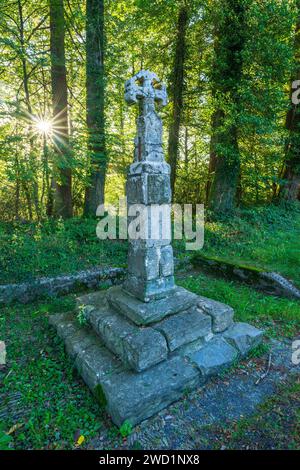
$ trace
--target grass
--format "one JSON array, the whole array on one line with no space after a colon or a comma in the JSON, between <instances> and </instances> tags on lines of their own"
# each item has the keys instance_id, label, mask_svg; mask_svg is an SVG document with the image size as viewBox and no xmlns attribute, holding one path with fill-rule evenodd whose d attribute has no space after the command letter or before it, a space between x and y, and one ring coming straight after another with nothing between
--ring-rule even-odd
<instances>
[{"instance_id":1,"label":"grass","mask_svg":"<svg viewBox=\"0 0 300 470\"><path fill-rule=\"evenodd\" d=\"M108 266L125 266L127 259L127 245L125 241L99 240L96 235L97 220L93 219L84 219L76 218L65 222L52 220L41 223L0 223L0 283L29 281L39 276L49 276L73 272L97 265ZM238 216L215 222L207 222L205 228L205 241L203 253L247 265L278 272L288 277L300 286L300 208L296 206L289 210L273 206L244 210ZM181 256L185 254L184 242L175 240L174 245L176 255Z\"/></svg>"},{"instance_id":2,"label":"grass","mask_svg":"<svg viewBox=\"0 0 300 470\"><path fill-rule=\"evenodd\" d=\"M0 223L0 283L13 283L30 281L40 276L51 276L70 273L86 269L93 266L125 266L127 255L127 244L121 241L103 241L98 239L96 235L97 220L91 219L75 219L64 221L51 220L40 224L30 223L21 224L17 223L10 224Z\"/></svg>"},{"instance_id":3,"label":"grass","mask_svg":"<svg viewBox=\"0 0 300 470\"><path fill-rule=\"evenodd\" d=\"M243 217L234 217L228 220L206 223L205 240L203 253L212 256L216 256L231 262L253 266L266 270L278 272L292 280L300 287L300 206L295 206L291 211L281 207L270 206L260 208L245 210L239 215Z\"/></svg>"},{"instance_id":4,"label":"grass","mask_svg":"<svg viewBox=\"0 0 300 470\"><path fill-rule=\"evenodd\" d=\"M84 436L84 443L92 436L99 432L104 425L106 419L103 415L103 410L98 406L86 387L77 376L70 361L65 354L62 342L58 339L54 331L49 328L47 316L50 312L69 310L73 305L73 298L69 297L49 304L40 303L24 307L18 306L1 310L0 317L0 324L1 336L6 341L9 364L9 370L0 372L0 403L8 410L7 415L2 419L1 428L7 432L13 426L18 428L11 434L14 449L66 449L75 448L79 437Z\"/></svg>"}]
</instances>

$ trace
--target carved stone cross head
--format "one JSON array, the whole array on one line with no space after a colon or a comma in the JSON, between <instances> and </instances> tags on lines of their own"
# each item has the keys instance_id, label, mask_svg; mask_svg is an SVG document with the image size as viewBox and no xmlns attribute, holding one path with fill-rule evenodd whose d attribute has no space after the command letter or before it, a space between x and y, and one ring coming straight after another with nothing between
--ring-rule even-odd
<instances>
[{"instance_id":1,"label":"carved stone cross head","mask_svg":"<svg viewBox=\"0 0 300 470\"><path fill-rule=\"evenodd\" d=\"M126 81L125 86L125 98L126 102L130 105L138 103L138 100L147 99L154 102L155 101L164 106L167 104L167 96L166 87L159 79L156 74L150 71L146 70L142 70L139 72L130 79Z\"/></svg>"}]
</instances>

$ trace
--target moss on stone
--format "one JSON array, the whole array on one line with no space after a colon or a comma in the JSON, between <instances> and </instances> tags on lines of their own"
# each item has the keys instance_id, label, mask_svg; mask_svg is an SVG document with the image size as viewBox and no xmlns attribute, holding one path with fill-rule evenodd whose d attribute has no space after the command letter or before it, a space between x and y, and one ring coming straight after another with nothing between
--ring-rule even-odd
<instances>
[{"instance_id":1,"label":"moss on stone","mask_svg":"<svg viewBox=\"0 0 300 470\"><path fill-rule=\"evenodd\" d=\"M101 407L105 407L107 404L107 400L105 394L101 385L102 384L98 384L94 389L94 394Z\"/></svg>"},{"instance_id":2,"label":"moss on stone","mask_svg":"<svg viewBox=\"0 0 300 470\"><path fill-rule=\"evenodd\" d=\"M256 273L258 274L264 272L265 270L261 268L259 268L255 266L248 266L228 261L214 256L209 256L201 253L197 253L192 257L191 261L193 265L198 265L200 261L201 262L208 263L206 264L211 266L210 262L211 263L212 262L222 269L224 267L231 269L237 269L244 270L250 273Z\"/></svg>"}]
</instances>

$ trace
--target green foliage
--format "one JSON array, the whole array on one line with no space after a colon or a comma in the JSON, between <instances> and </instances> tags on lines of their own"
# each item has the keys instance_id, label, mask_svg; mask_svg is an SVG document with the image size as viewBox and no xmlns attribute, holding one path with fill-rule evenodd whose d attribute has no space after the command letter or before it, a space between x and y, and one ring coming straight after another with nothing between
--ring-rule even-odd
<instances>
[{"instance_id":1,"label":"green foliage","mask_svg":"<svg viewBox=\"0 0 300 470\"><path fill-rule=\"evenodd\" d=\"M96 231L97 219L78 219L74 218L65 222L49 220L42 223L0 223L0 283L30 281L39 276L50 276L82 270L92 266L121 266L126 262L127 252L127 244L121 241L102 241L97 238Z\"/></svg>"},{"instance_id":2,"label":"green foliage","mask_svg":"<svg viewBox=\"0 0 300 470\"><path fill-rule=\"evenodd\" d=\"M254 358L258 358L263 356L270 351L270 345L265 343L262 343L250 350L249 354L248 352L248 357Z\"/></svg>"},{"instance_id":3,"label":"green foliage","mask_svg":"<svg viewBox=\"0 0 300 470\"><path fill-rule=\"evenodd\" d=\"M17 393L20 397L19 401L14 406L19 412L19 422L23 425L12 434L14 449L69 449L75 447L77 440L75 436L80 433L87 442L103 425L102 411L84 385L74 373L72 363L65 354L63 344L57 338L55 331L49 328L47 314L57 309L58 305L57 301L53 304L34 304L26 307L20 306L0 310L0 326L2 334L9 346L9 352L8 357L10 372L3 381L3 386L0 390L0 401L4 396L8 397ZM5 419L6 427L14 426L16 423L9 414ZM68 303L73 304L73 298L69 297Z\"/></svg>"},{"instance_id":4,"label":"green foliage","mask_svg":"<svg viewBox=\"0 0 300 470\"><path fill-rule=\"evenodd\" d=\"M208 221L205 228L205 241L203 253L213 257L222 258L231 263L248 265L268 271L274 271L288 277L300 287L300 268L299 264L300 248L299 234L300 230L300 204L296 204L287 211L283 206L263 206L252 209L244 209L232 217Z\"/></svg>"},{"instance_id":5,"label":"green foliage","mask_svg":"<svg viewBox=\"0 0 300 470\"><path fill-rule=\"evenodd\" d=\"M127 438L132 432L132 427L131 423L127 420L125 420L121 426L120 429L120 433L123 438Z\"/></svg>"},{"instance_id":6,"label":"green foliage","mask_svg":"<svg viewBox=\"0 0 300 470\"><path fill-rule=\"evenodd\" d=\"M0 422L0 450L8 450L12 449L11 445L12 441L12 437L5 432L4 429L4 423Z\"/></svg>"},{"instance_id":7,"label":"green foliage","mask_svg":"<svg viewBox=\"0 0 300 470\"><path fill-rule=\"evenodd\" d=\"M79 309L77 316L77 319L80 325L83 326L87 324L87 320L84 312L84 306L80 306Z\"/></svg>"},{"instance_id":8,"label":"green foliage","mask_svg":"<svg viewBox=\"0 0 300 470\"><path fill-rule=\"evenodd\" d=\"M238 126L238 140L241 163L240 199L248 204L267 202L280 182L284 153L284 121L288 106L287 88L293 66L296 9L294 0L257 0L233 2L202 0L191 0L187 3L190 19L187 30L183 114L181 119L178 173L175 196L178 201L204 202L207 181L212 112L217 105L227 111L225 126L230 129L234 121ZM25 37L20 37L21 19L19 10L7 0L1 0L0 8L3 13L0 25L2 51L0 60L1 78L0 179L0 210L2 220L46 218L52 179L55 174L55 149L51 136L43 136L33 123L40 117L51 119L50 36L48 11L50 6L46 0L41 1L37 10L32 0L21 3ZM181 1L108 0L105 4L106 51L105 58L105 129L107 153L110 159L106 184L106 199L114 202L117 196L124 193L124 181L128 165L132 159L135 111L125 105L123 96L124 80L141 68L151 68L166 82L169 89L172 85L172 67L175 49L176 27ZM69 110L71 126L70 143L72 158L67 164L72 166L74 214L81 215L83 210L84 190L88 180L89 158L85 117L86 105L86 91L82 85L85 81L86 60L84 39L86 19L85 3L72 1L65 4L66 35L65 39ZM222 28L222 44L218 67L214 67L213 35ZM172 107L171 103L163 112L166 143ZM233 105L227 92L228 84L240 96L238 109ZM233 78L233 63L242 70L238 84ZM238 54L235 48L242 33L244 46ZM216 98L211 95L214 83L222 89ZM235 13L229 19L235 27L228 28L228 7ZM230 153L230 148L224 148L224 154Z\"/></svg>"}]
</instances>

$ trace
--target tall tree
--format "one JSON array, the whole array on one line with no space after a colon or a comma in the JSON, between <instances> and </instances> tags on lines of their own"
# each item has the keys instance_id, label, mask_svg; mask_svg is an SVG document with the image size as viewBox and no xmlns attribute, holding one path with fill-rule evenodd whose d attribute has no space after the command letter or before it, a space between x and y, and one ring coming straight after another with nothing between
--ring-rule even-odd
<instances>
[{"instance_id":1,"label":"tall tree","mask_svg":"<svg viewBox=\"0 0 300 470\"><path fill-rule=\"evenodd\" d=\"M285 157L284 168L282 178L284 182L280 189L280 198L283 200L287 200L291 201L300 199L300 105L293 102L292 97L294 92L296 91L296 98L299 99L299 94L293 85L294 81L297 88L299 88L300 80L300 1L298 0L297 3L298 16L295 30L294 51L294 66L291 79L290 92L290 106L286 118L286 123L285 123L288 134L285 147Z\"/></svg>"},{"instance_id":2,"label":"tall tree","mask_svg":"<svg viewBox=\"0 0 300 470\"><path fill-rule=\"evenodd\" d=\"M212 120L212 131L209 168L212 180L208 188L208 203L211 210L221 213L231 211L234 207L240 172L240 158L238 140L238 120L240 103L239 94L239 89L242 77L243 54L245 43L245 17L247 5L246 0L225 0L221 2L218 20L215 25L214 50L214 61L212 69L212 93L214 105L214 110Z\"/></svg>"},{"instance_id":3,"label":"tall tree","mask_svg":"<svg viewBox=\"0 0 300 470\"><path fill-rule=\"evenodd\" d=\"M186 54L186 33L188 22L188 8L186 2L183 2L179 10L177 32L176 44L173 67L172 78L171 97L173 105L171 120L169 131L168 152L169 161L171 168L171 185L172 193L174 196L179 148L179 136L183 105L184 75L184 66Z\"/></svg>"},{"instance_id":4,"label":"tall tree","mask_svg":"<svg viewBox=\"0 0 300 470\"><path fill-rule=\"evenodd\" d=\"M91 216L95 215L98 205L104 203L105 178L107 167L107 157L105 145L105 127L104 104L105 83L104 72L104 0L87 0L86 7L86 108L86 118L88 134L88 148L90 163L88 179L88 184L85 191L85 200L84 215Z\"/></svg>"},{"instance_id":5,"label":"tall tree","mask_svg":"<svg viewBox=\"0 0 300 470\"><path fill-rule=\"evenodd\" d=\"M65 53L65 30L64 7L63 0L50 0L50 41L51 63L52 100L53 112L53 124L54 130L53 137L55 148L55 159L56 173L54 183L54 211L56 216L61 216L64 218L72 217L72 185L71 156L69 141L68 98Z\"/></svg>"}]
</instances>

